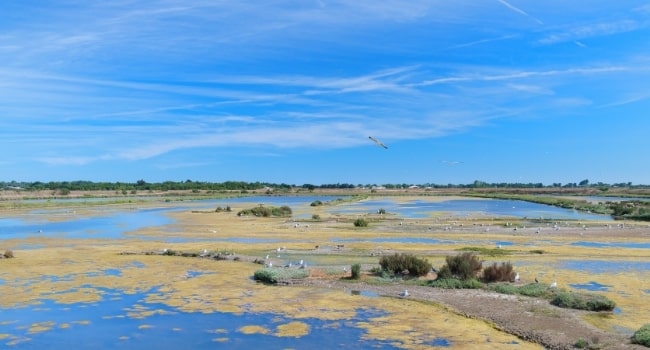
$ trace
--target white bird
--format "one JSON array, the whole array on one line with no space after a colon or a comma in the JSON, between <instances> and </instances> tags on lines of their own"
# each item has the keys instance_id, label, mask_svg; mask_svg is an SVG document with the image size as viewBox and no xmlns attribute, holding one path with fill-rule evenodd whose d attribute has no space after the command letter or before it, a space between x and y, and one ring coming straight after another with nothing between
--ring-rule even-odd
<instances>
[{"instance_id":1,"label":"white bird","mask_svg":"<svg viewBox=\"0 0 650 350\"><path fill-rule=\"evenodd\" d=\"M269 255L266 255L265 259L268 260L269 259Z\"/></svg>"},{"instance_id":2,"label":"white bird","mask_svg":"<svg viewBox=\"0 0 650 350\"><path fill-rule=\"evenodd\" d=\"M550 288L556 288L557 286L557 282L555 279L554 281L550 286Z\"/></svg>"},{"instance_id":3,"label":"white bird","mask_svg":"<svg viewBox=\"0 0 650 350\"><path fill-rule=\"evenodd\" d=\"M407 291L406 289L400 293L400 296L403 297L408 297L409 295L408 289Z\"/></svg>"},{"instance_id":4,"label":"white bird","mask_svg":"<svg viewBox=\"0 0 650 350\"><path fill-rule=\"evenodd\" d=\"M299 263L299 265L303 265L304 263L303 259L301 259Z\"/></svg>"},{"instance_id":5,"label":"white bird","mask_svg":"<svg viewBox=\"0 0 650 350\"><path fill-rule=\"evenodd\" d=\"M375 138L371 136L369 136L369 139L373 141L373 142L379 146L385 148L383 149L388 149L388 147L384 144Z\"/></svg>"},{"instance_id":6,"label":"white bird","mask_svg":"<svg viewBox=\"0 0 650 350\"><path fill-rule=\"evenodd\" d=\"M520 277L519 273L516 273L515 278L514 277L515 282L519 282L520 281Z\"/></svg>"}]
</instances>

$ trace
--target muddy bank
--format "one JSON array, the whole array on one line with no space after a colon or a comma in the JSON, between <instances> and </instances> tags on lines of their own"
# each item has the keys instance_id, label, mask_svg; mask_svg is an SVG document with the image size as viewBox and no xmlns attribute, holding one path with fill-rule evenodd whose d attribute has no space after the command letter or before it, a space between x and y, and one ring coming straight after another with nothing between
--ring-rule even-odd
<instances>
[{"instance_id":1,"label":"muddy bank","mask_svg":"<svg viewBox=\"0 0 650 350\"><path fill-rule=\"evenodd\" d=\"M580 316L588 312L555 307L546 300L522 296L508 295L482 290L467 290L443 289L421 286L394 284L379 285L335 279L317 279L311 278L300 281L297 285L333 289L343 289L368 292L384 297L403 298L399 295L408 288L408 299L423 302L431 302L440 304L452 311L469 318L485 320L492 324L495 328L514 335L524 340L540 344L549 349L575 349L574 345L580 338L585 340L595 349L647 349L642 346L631 344L628 337L603 331L585 322Z\"/></svg>"}]
</instances>

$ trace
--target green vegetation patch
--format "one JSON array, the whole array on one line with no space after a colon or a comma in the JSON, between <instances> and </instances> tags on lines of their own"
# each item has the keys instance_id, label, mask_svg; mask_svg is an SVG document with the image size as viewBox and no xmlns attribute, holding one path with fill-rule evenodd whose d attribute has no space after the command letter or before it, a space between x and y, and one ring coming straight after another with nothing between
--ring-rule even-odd
<instances>
[{"instance_id":1,"label":"green vegetation patch","mask_svg":"<svg viewBox=\"0 0 650 350\"><path fill-rule=\"evenodd\" d=\"M615 302L601 295L569 292L558 292L551 301L551 304L559 307L584 310L593 311L612 311L616 306Z\"/></svg>"},{"instance_id":2,"label":"green vegetation patch","mask_svg":"<svg viewBox=\"0 0 650 350\"><path fill-rule=\"evenodd\" d=\"M490 256L501 256L508 255L512 253L513 252L505 249L496 248L474 247L465 247L457 249L458 251L467 252L472 252L483 255Z\"/></svg>"},{"instance_id":3,"label":"green vegetation patch","mask_svg":"<svg viewBox=\"0 0 650 350\"><path fill-rule=\"evenodd\" d=\"M475 279L471 279L463 280L455 278L441 278L429 282L429 286L437 288L450 289L479 289L484 287L483 283Z\"/></svg>"},{"instance_id":4,"label":"green vegetation patch","mask_svg":"<svg viewBox=\"0 0 650 350\"><path fill-rule=\"evenodd\" d=\"M632 337L632 343L637 344L643 345L647 347L650 347L650 324L645 324L634 333Z\"/></svg>"},{"instance_id":5,"label":"green vegetation patch","mask_svg":"<svg viewBox=\"0 0 650 350\"><path fill-rule=\"evenodd\" d=\"M255 271L254 275L254 279L265 283L276 284L290 281L296 279L303 279L309 277L309 272L304 269L278 268L266 268Z\"/></svg>"},{"instance_id":6,"label":"green vegetation patch","mask_svg":"<svg viewBox=\"0 0 650 350\"><path fill-rule=\"evenodd\" d=\"M286 206L277 207L271 206L263 206L259 205L261 206L242 210L236 215L241 216L247 216L270 217L289 217L292 215L292 211L290 207Z\"/></svg>"}]
</instances>

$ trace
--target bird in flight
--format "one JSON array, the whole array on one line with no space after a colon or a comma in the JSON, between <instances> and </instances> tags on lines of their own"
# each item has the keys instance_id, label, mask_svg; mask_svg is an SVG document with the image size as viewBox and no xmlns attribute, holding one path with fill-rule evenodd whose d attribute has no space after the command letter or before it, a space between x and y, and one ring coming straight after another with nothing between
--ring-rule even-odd
<instances>
[{"instance_id":1,"label":"bird in flight","mask_svg":"<svg viewBox=\"0 0 650 350\"><path fill-rule=\"evenodd\" d=\"M385 148L383 149L388 149L388 147L384 144L375 138L371 136L369 136L369 139L373 141L373 142L379 146Z\"/></svg>"}]
</instances>

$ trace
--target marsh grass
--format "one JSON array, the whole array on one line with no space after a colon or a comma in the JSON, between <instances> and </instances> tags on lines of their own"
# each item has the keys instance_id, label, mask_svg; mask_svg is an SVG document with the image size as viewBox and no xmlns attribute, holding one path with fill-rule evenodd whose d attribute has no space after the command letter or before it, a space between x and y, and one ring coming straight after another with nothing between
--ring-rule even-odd
<instances>
[{"instance_id":1,"label":"marsh grass","mask_svg":"<svg viewBox=\"0 0 650 350\"><path fill-rule=\"evenodd\" d=\"M479 289L484 287L483 283L475 279L469 279L463 280L455 278L444 278L440 279L437 279L433 281L429 281L428 285L432 287L446 289Z\"/></svg>"},{"instance_id":2,"label":"marsh grass","mask_svg":"<svg viewBox=\"0 0 650 350\"><path fill-rule=\"evenodd\" d=\"M491 256L491 257L508 255L512 253L513 252L505 249L494 248L476 247L465 247L457 249L458 251L467 252L473 252L482 255Z\"/></svg>"},{"instance_id":3,"label":"marsh grass","mask_svg":"<svg viewBox=\"0 0 650 350\"><path fill-rule=\"evenodd\" d=\"M490 284L487 288L499 293L520 295L545 299L550 301L552 305L564 308L592 311L612 311L616 307L616 303L605 296L589 293L579 293L560 290L552 288L545 284L539 283L532 283L521 286L518 286L507 283Z\"/></svg>"}]
</instances>

